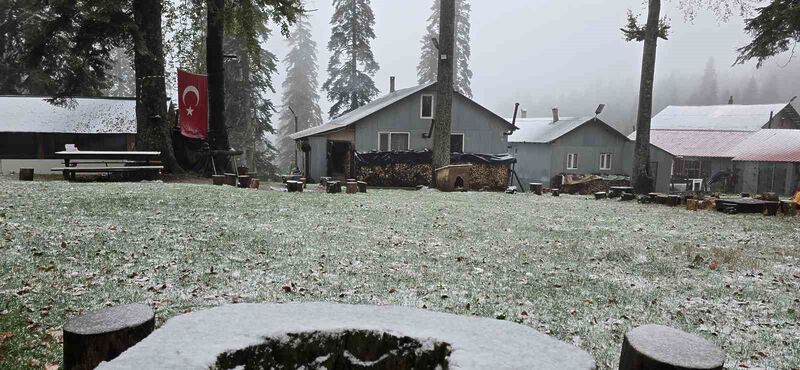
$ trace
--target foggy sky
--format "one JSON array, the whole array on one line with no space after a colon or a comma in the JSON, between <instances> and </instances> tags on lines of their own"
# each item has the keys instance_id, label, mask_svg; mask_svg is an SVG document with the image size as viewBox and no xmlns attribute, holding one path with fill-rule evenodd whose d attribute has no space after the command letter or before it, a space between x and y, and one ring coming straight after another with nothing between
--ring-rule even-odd
<instances>
[{"instance_id":1,"label":"foggy sky","mask_svg":"<svg viewBox=\"0 0 800 370\"><path fill-rule=\"evenodd\" d=\"M574 114L588 114L594 111L595 105L585 107L571 106L568 96L576 91L604 86L626 86L634 91L638 87L642 48L641 43L625 42L619 29L626 23L626 10L631 9L638 14L646 14L642 0L471 0L471 69L474 74L472 87L476 101L502 116L510 116L516 101L525 106L544 99ZM674 1L664 1L662 13L672 19L672 29L669 41L659 40L656 81L676 71L683 75L701 74L709 57L715 57L720 80L730 76L748 76L757 74L754 63L732 67L736 54L735 49L746 44L749 38L743 31L743 20L736 16L722 24L709 11L700 11L693 23L688 23ZM389 76L397 76L398 88L417 85L416 68L420 53L420 40L424 33L432 0L372 0L376 19L375 32L377 37L371 45L380 68L374 79L382 94L388 92ZM327 45L330 33L331 0L315 0L306 7L319 10L310 13L314 38L317 42L320 68L320 87L327 77L326 69L329 56ZM266 47L282 59L288 50L285 39L276 31ZM285 66L281 63L273 82L278 92L271 96L277 107L281 104L280 96ZM325 121L329 105L324 92L320 92ZM765 64L785 63L788 57L778 57ZM617 91L603 92L614 95Z\"/></svg>"}]
</instances>

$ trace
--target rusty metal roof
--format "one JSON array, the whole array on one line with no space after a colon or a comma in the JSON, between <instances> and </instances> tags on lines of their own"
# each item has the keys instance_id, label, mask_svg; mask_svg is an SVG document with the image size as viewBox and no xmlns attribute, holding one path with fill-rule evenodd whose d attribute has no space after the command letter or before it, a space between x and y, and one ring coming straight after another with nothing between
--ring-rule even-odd
<instances>
[{"instance_id":1,"label":"rusty metal roof","mask_svg":"<svg viewBox=\"0 0 800 370\"><path fill-rule=\"evenodd\" d=\"M729 152L734 161L755 161L778 162L800 162L800 130L782 129L764 129L750 135Z\"/></svg>"},{"instance_id":2,"label":"rusty metal roof","mask_svg":"<svg viewBox=\"0 0 800 370\"><path fill-rule=\"evenodd\" d=\"M746 131L729 131L725 130L721 131L699 130L651 130L651 135L650 140L652 144L664 150L674 156L683 157L707 157L732 158L730 151L752 134L752 132ZM632 140L635 140L637 134L634 132L628 137Z\"/></svg>"}]
</instances>

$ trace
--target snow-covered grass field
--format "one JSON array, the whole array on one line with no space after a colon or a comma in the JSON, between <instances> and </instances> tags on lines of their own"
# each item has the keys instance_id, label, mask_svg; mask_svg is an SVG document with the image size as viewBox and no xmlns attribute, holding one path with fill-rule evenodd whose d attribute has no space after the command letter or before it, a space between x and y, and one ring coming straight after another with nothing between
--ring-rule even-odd
<instances>
[{"instance_id":1,"label":"snow-covered grass field","mask_svg":"<svg viewBox=\"0 0 800 370\"><path fill-rule=\"evenodd\" d=\"M679 208L595 200L580 196L544 197L490 193L452 193L373 190L366 194L282 193L185 184L69 183L60 181L25 183L0 179L0 368L42 367L61 361L60 328L68 317L108 305L143 301L155 308L159 323L183 312L234 302L322 301L406 305L467 315L494 317L519 322L590 351L601 368L616 368L623 333L638 324L661 323L703 336L722 347L728 355L727 367L800 368L800 219L685 211Z\"/></svg>"}]
</instances>

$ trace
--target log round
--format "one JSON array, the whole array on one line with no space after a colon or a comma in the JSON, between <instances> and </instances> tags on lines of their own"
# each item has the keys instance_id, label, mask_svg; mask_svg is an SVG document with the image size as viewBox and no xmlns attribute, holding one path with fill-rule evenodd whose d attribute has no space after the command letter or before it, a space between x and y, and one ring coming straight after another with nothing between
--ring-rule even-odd
<instances>
[{"instance_id":1,"label":"log round","mask_svg":"<svg viewBox=\"0 0 800 370\"><path fill-rule=\"evenodd\" d=\"M597 192L593 195L595 195L595 199L599 200L608 198L607 197L607 193L605 192Z\"/></svg>"},{"instance_id":2,"label":"log round","mask_svg":"<svg viewBox=\"0 0 800 370\"><path fill-rule=\"evenodd\" d=\"M288 191L291 192L302 192L303 190L303 183L299 181L289 180L291 181L286 181L286 186Z\"/></svg>"},{"instance_id":3,"label":"log round","mask_svg":"<svg viewBox=\"0 0 800 370\"><path fill-rule=\"evenodd\" d=\"M531 193L533 193L537 195L542 195L543 193L543 184L541 183L530 183L529 185L529 189Z\"/></svg>"},{"instance_id":4,"label":"log round","mask_svg":"<svg viewBox=\"0 0 800 370\"><path fill-rule=\"evenodd\" d=\"M367 191L367 183L363 181L359 181L358 183L357 181L358 187L358 191L361 193L366 193Z\"/></svg>"},{"instance_id":5,"label":"log round","mask_svg":"<svg viewBox=\"0 0 800 370\"><path fill-rule=\"evenodd\" d=\"M34 169L32 168L20 168L19 171L19 180L22 181L33 181L34 173Z\"/></svg>"},{"instance_id":6,"label":"log round","mask_svg":"<svg viewBox=\"0 0 800 370\"><path fill-rule=\"evenodd\" d=\"M508 321L457 315L405 307L333 304L329 303L289 303L285 304L238 304L224 306L174 317L146 339L111 362L101 364L97 369L245 369L254 368L401 369L574 369L595 369L595 363L591 356L579 348L543 334L529 327Z\"/></svg>"},{"instance_id":7,"label":"log round","mask_svg":"<svg viewBox=\"0 0 800 370\"><path fill-rule=\"evenodd\" d=\"M557 197L561 196L560 195L560 190L558 189L551 189L551 192L552 196Z\"/></svg>"},{"instance_id":8,"label":"log round","mask_svg":"<svg viewBox=\"0 0 800 370\"><path fill-rule=\"evenodd\" d=\"M700 337L661 325L645 325L632 330L625 335L620 360L619 370L643 370L647 369L660 370L681 370L685 369L708 370L722 370L726 355L715 345Z\"/></svg>"},{"instance_id":9,"label":"log round","mask_svg":"<svg viewBox=\"0 0 800 370\"><path fill-rule=\"evenodd\" d=\"M234 173L225 173L225 184L231 186L237 186L238 180L238 176Z\"/></svg>"},{"instance_id":10,"label":"log round","mask_svg":"<svg viewBox=\"0 0 800 370\"><path fill-rule=\"evenodd\" d=\"M146 337L153 332L155 325L155 317L152 309L148 306L140 304L131 304L106 308L69 319L63 326L63 358L65 370L75 369L77 370L92 369L102 362L111 360Z\"/></svg>"},{"instance_id":11,"label":"log round","mask_svg":"<svg viewBox=\"0 0 800 370\"><path fill-rule=\"evenodd\" d=\"M226 179L225 175L214 175L212 176L213 184L218 186L225 185Z\"/></svg>"},{"instance_id":12,"label":"log round","mask_svg":"<svg viewBox=\"0 0 800 370\"><path fill-rule=\"evenodd\" d=\"M357 182L351 181L353 182L347 182L346 185L346 193L349 194L353 194L358 193L358 186Z\"/></svg>"},{"instance_id":13,"label":"log round","mask_svg":"<svg viewBox=\"0 0 800 370\"><path fill-rule=\"evenodd\" d=\"M333 194L337 193L341 193L341 183L337 181L334 181L330 180L327 182L326 191L328 193Z\"/></svg>"}]
</instances>

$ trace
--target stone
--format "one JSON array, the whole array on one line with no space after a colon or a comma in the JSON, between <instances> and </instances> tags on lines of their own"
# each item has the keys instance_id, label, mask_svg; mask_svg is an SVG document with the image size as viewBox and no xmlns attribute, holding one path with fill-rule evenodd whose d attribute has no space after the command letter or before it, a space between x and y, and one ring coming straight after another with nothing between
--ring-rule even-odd
<instances>
[{"instance_id":1,"label":"stone","mask_svg":"<svg viewBox=\"0 0 800 370\"><path fill-rule=\"evenodd\" d=\"M160 369L309 368L348 369L358 368L381 369L439 368L464 369L595 369L594 359L583 350L538 332L532 328L508 321L450 314L406 307L333 304L329 303L289 303L285 304L235 304L189 313L172 318L150 336L112 361L101 364L97 369Z\"/></svg>"},{"instance_id":2,"label":"stone","mask_svg":"<svg viewBox=\"0 0 800 370\"><path fill-rule=\"evenodd\" d=\"M726 356L717 346L700 337L675 329L659 325L644 325L629 331L624 338L619 369L624 370L664 369L675 370L689 369L704 370L722 370Z\"/></svg>"},{"instance_id":3,"label":"stone","mask_svg":"<svg viewBox=\"0 0 800 370\"><path fill-rule=\"evenodd\" d=\"M20 168L19 171L19 180L22 181L33 181L34 177L34 169L32 168Z\"/></svg>"},{"instance_id":4,"label":"stone","mask_svg":"<svg viewBox=\"0 0 800 370\"><path fill-rule=\"evenodd\" d=\"M152 333L155 327L155 317L152 309L148 306L140 304L130 304L106 308L69 319L63 326L63 361L65 370L76 369L92 369L102 362L111 360Z\"/></svg>"}]
</instances>

